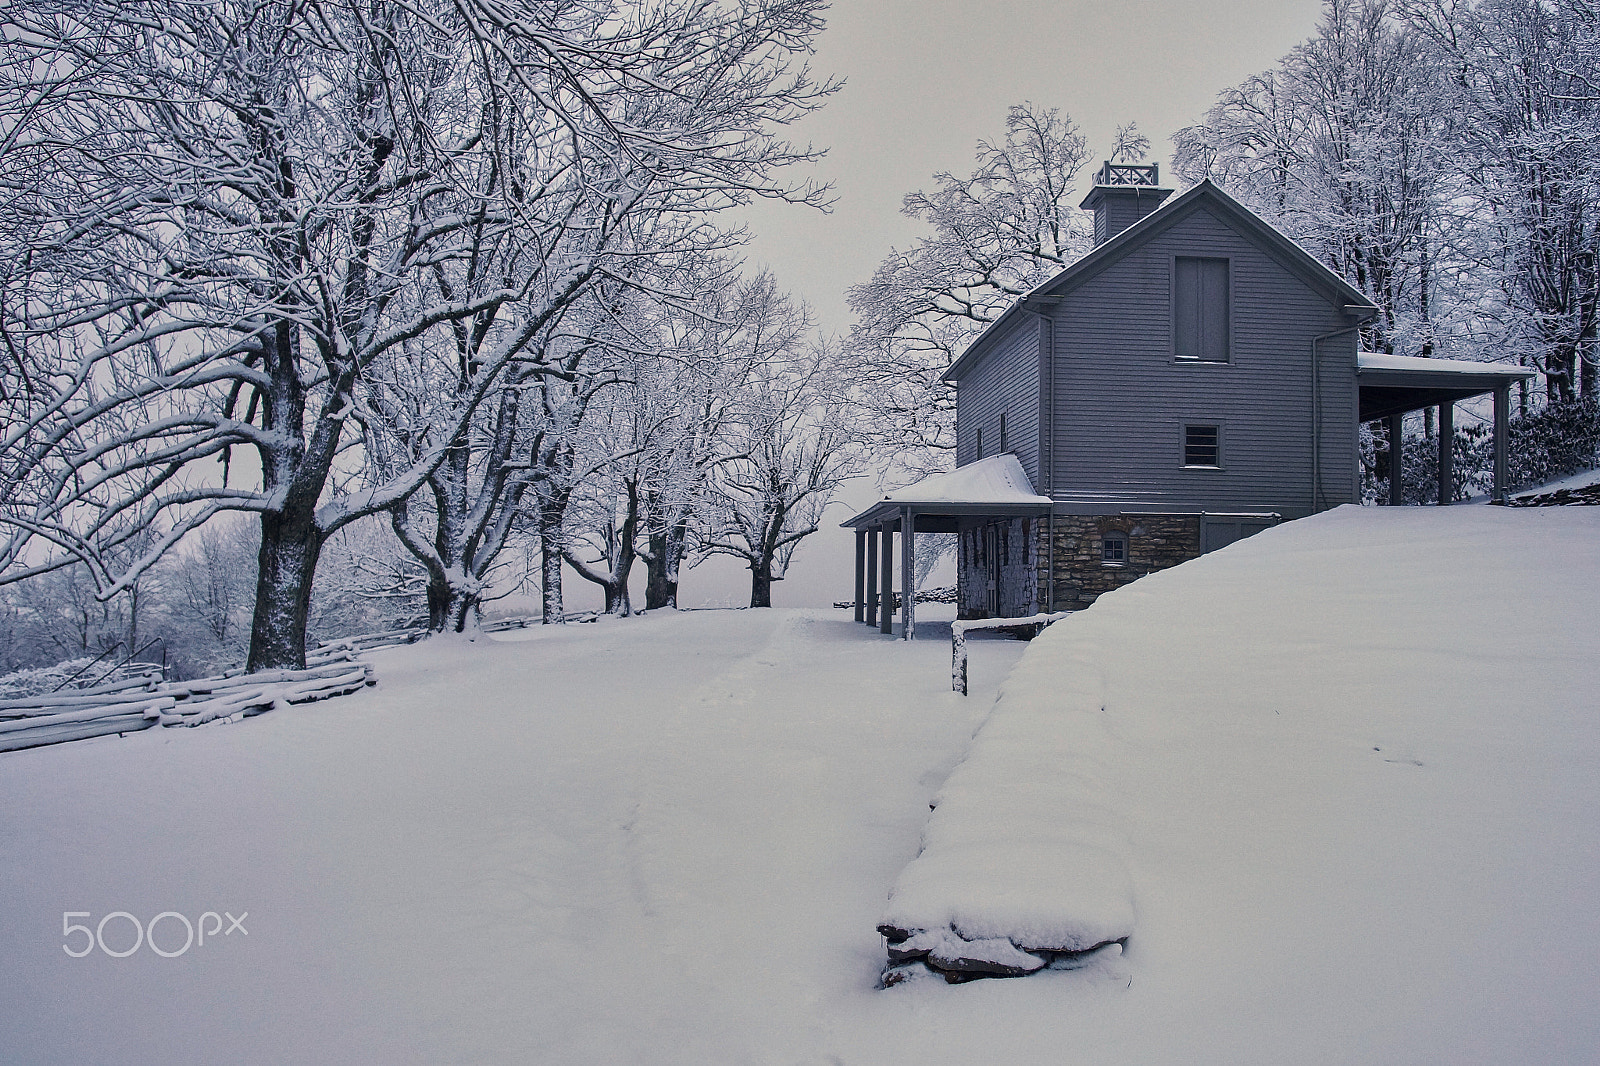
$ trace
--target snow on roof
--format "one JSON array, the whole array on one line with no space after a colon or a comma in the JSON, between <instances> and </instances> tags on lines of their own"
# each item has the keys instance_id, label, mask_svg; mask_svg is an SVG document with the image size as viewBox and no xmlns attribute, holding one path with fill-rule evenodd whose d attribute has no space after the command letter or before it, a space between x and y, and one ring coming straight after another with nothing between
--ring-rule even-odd
<instances>
[{"instance_id":1,"label":"snow on roof","mask_svg":"<svg viewBox=\"0 0 1600 1066\"><path fill-rule=\"evenodd\" d=\"M1536 372L1532 369L1499 362L1482 362L1393 355L1363 351L1358 354L1358 370L1389 370L1478 375L1498 374L1532 378Z\"/></svg>"},{"instance_id":2,"label":"snow on roof","mask_svg":"<svg viewBox=\"0 0 1600 1066\"><path fill-rule=\"evenodd\" d=\"M1049 506L1050 497L1035 494L1030 481L1016 456L1008 453L981 459L946 473L934 475L885 495L884 502L905 504L940 503L979 504L1033 504Z\"/></svg>"}]
</instances>

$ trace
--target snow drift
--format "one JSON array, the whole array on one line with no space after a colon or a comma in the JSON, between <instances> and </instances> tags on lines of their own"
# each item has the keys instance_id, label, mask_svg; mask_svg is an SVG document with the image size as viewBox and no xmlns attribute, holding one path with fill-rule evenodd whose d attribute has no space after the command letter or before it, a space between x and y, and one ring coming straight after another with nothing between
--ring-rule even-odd
<instances>
[{"instance_id":1,"label":"snow drift","mask_svg":"<svg viewBox=\"0 0 1600 1066\"><path fill-rule=\"evenodd\" d=\"M1149 833L1136 812L1165 791L1150 755L1204 738L1233 737L1240 744L1264 731L1276 743L1306 731L1390 733L1401 707L1413 721L1405 732L1471 721L1464 708L1485 708L1504 725L1527 713L1570 713L1594 698L1573 675L1593 667L1583 656L1550 671L1534 665L1581 635L1592 646L1597 572L1592 558L1600 511L1562 519L1548 511L1469 507L1446 510L1348 508L1280 527L1181 567L1154 575L1045 630L1004 684L991 715L943 788L923 833L922 850L897 879L878 927L888 944L884 984L896 984L930 967L955 982L975 974L1018 976L1134 936L1138 897L1131 837ZM1370 753L1395 763L1423 765L1407 746L1396 753L1379 742Z\"/></svg>"}]
</instances>

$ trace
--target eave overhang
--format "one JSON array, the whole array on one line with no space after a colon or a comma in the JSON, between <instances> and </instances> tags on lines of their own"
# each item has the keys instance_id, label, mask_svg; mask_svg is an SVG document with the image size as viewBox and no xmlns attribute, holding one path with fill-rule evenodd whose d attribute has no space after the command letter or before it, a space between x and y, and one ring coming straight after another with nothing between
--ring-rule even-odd
<instances>
[{"instance_id":1,"label":"eave overhang","mask_svg":"<svg viewBox=\"0 0 1600 1066\"><path fill-rule=\"evenodd\" d=\"M1536 370L1499 363L1478 364L1461 361L1395 357L1363 353L1358 360L1359 420L1365 422L1459 401L1486 394L1535 376Z\"/></svg>"}]
</instances>

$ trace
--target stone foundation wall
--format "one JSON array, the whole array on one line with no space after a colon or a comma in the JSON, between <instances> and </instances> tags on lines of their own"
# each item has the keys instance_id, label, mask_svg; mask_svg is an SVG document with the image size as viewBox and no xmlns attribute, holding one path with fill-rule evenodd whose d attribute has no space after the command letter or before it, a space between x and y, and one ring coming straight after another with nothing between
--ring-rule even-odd
<instances>
[{"instance_id":1,"label":"stone foundation wall","mask_svg":"<svg viewBox=\"0 0 1600 1066\"><path fill-rule=\"evenodd\" d=\"M1031 615L1041 610L1036 575L1040 566L1039 553L1044 545L1044 519L1020 518L995 522L976 520L962 522L957 547L958 595L958 618L973 619L995 616L1016 617ZM998 612L989 611L988 576L998 569L997 590ZM986 530L992 530L992 535L986 537Z\"/></svg>"},{"instance_id":2,"label":"stone foundation wall","mask_svg":"<svg viewBox=\"0 0 1600 1066\"><path fill-rule=\"evenodd\" d=\"M993 563L987 556L992 547L999 559L999 616L1022 616L1051 608L1058 611L1085 609L1103 594L1153 572L1196 558L1201 554L1201 518L1197 515L1057 515L1054 519L1054 598L1050 597L1049 521L1018 519L998 523L964 522L958 545L958 617L965 619L991 617L986 590ZM1102 549L1107 535L1115 533L1126 539L1126 559L1119 564L1105 562ZM984 526L995 526L992 540L984 540Z\"/></svg>"},{"instance_id":3,"label":"stone foundation wall","mask_svg":"<svg viewBox=\"0 0 1600 1066\"><path fill-rule=\"evenodd\" d=\"M1194 515L1118 515L1096 516L1058 515L1054 517L1055 565L1053 609L1059 611L1085 609L1103 594L1153 572L1196 558L1201 554L1200 516ZM1049 525L1043 522L1037 523L1039 542L1037 574L1040 602L1049 604L1049 553L1046 542ZM1126 538L1126 560L1118 565L1103 560L1103 543L1108 533L1119 533Z\"/></svg>"}]
</instances>

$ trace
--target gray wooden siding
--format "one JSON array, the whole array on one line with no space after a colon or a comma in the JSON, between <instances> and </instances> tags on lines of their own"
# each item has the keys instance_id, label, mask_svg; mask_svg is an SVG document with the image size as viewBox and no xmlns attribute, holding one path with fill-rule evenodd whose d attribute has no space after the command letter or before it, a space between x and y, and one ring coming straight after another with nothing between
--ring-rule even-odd
<instances>
[{"instance_id":1,"label":"gray wooden siding","mask_svg":"<svg viewBox=\"0 0 1600 1066\"><path fill-rule=\"evenodd\" d=\"M1278 511L1288 519L1312 512L1311 338L1349 324L1338 309L1275 260L1207 211L1202 209L1076 288L1055 313L1054 497L1070 511ZM1174 360L1171 305L1173 265L1176 256L1227 257L1233 297L1228 363L1182 362ZM1357 500L1354 462L1356 425L1355 336L1348 332L1321 344L1321 496L1317 509ZM1221 470L1182 469L1184 424L1221 426Z\"/></svg>"},{"instance_id":2,"label":"gray wooden siding","mask_svg":"<svg viewBox=\"0 0 1600 1066\"><path fill-rule=\"evenodd\" d=\"M1035 487L1039 484L1039 320L1032 315L1022 318L960 382L957 392L957 466L977 460L977 432L981 426L984 457L1000 454L1000 414L1006 414L1007 450L1016 455Z\"/></svg>"}]
</instances>

